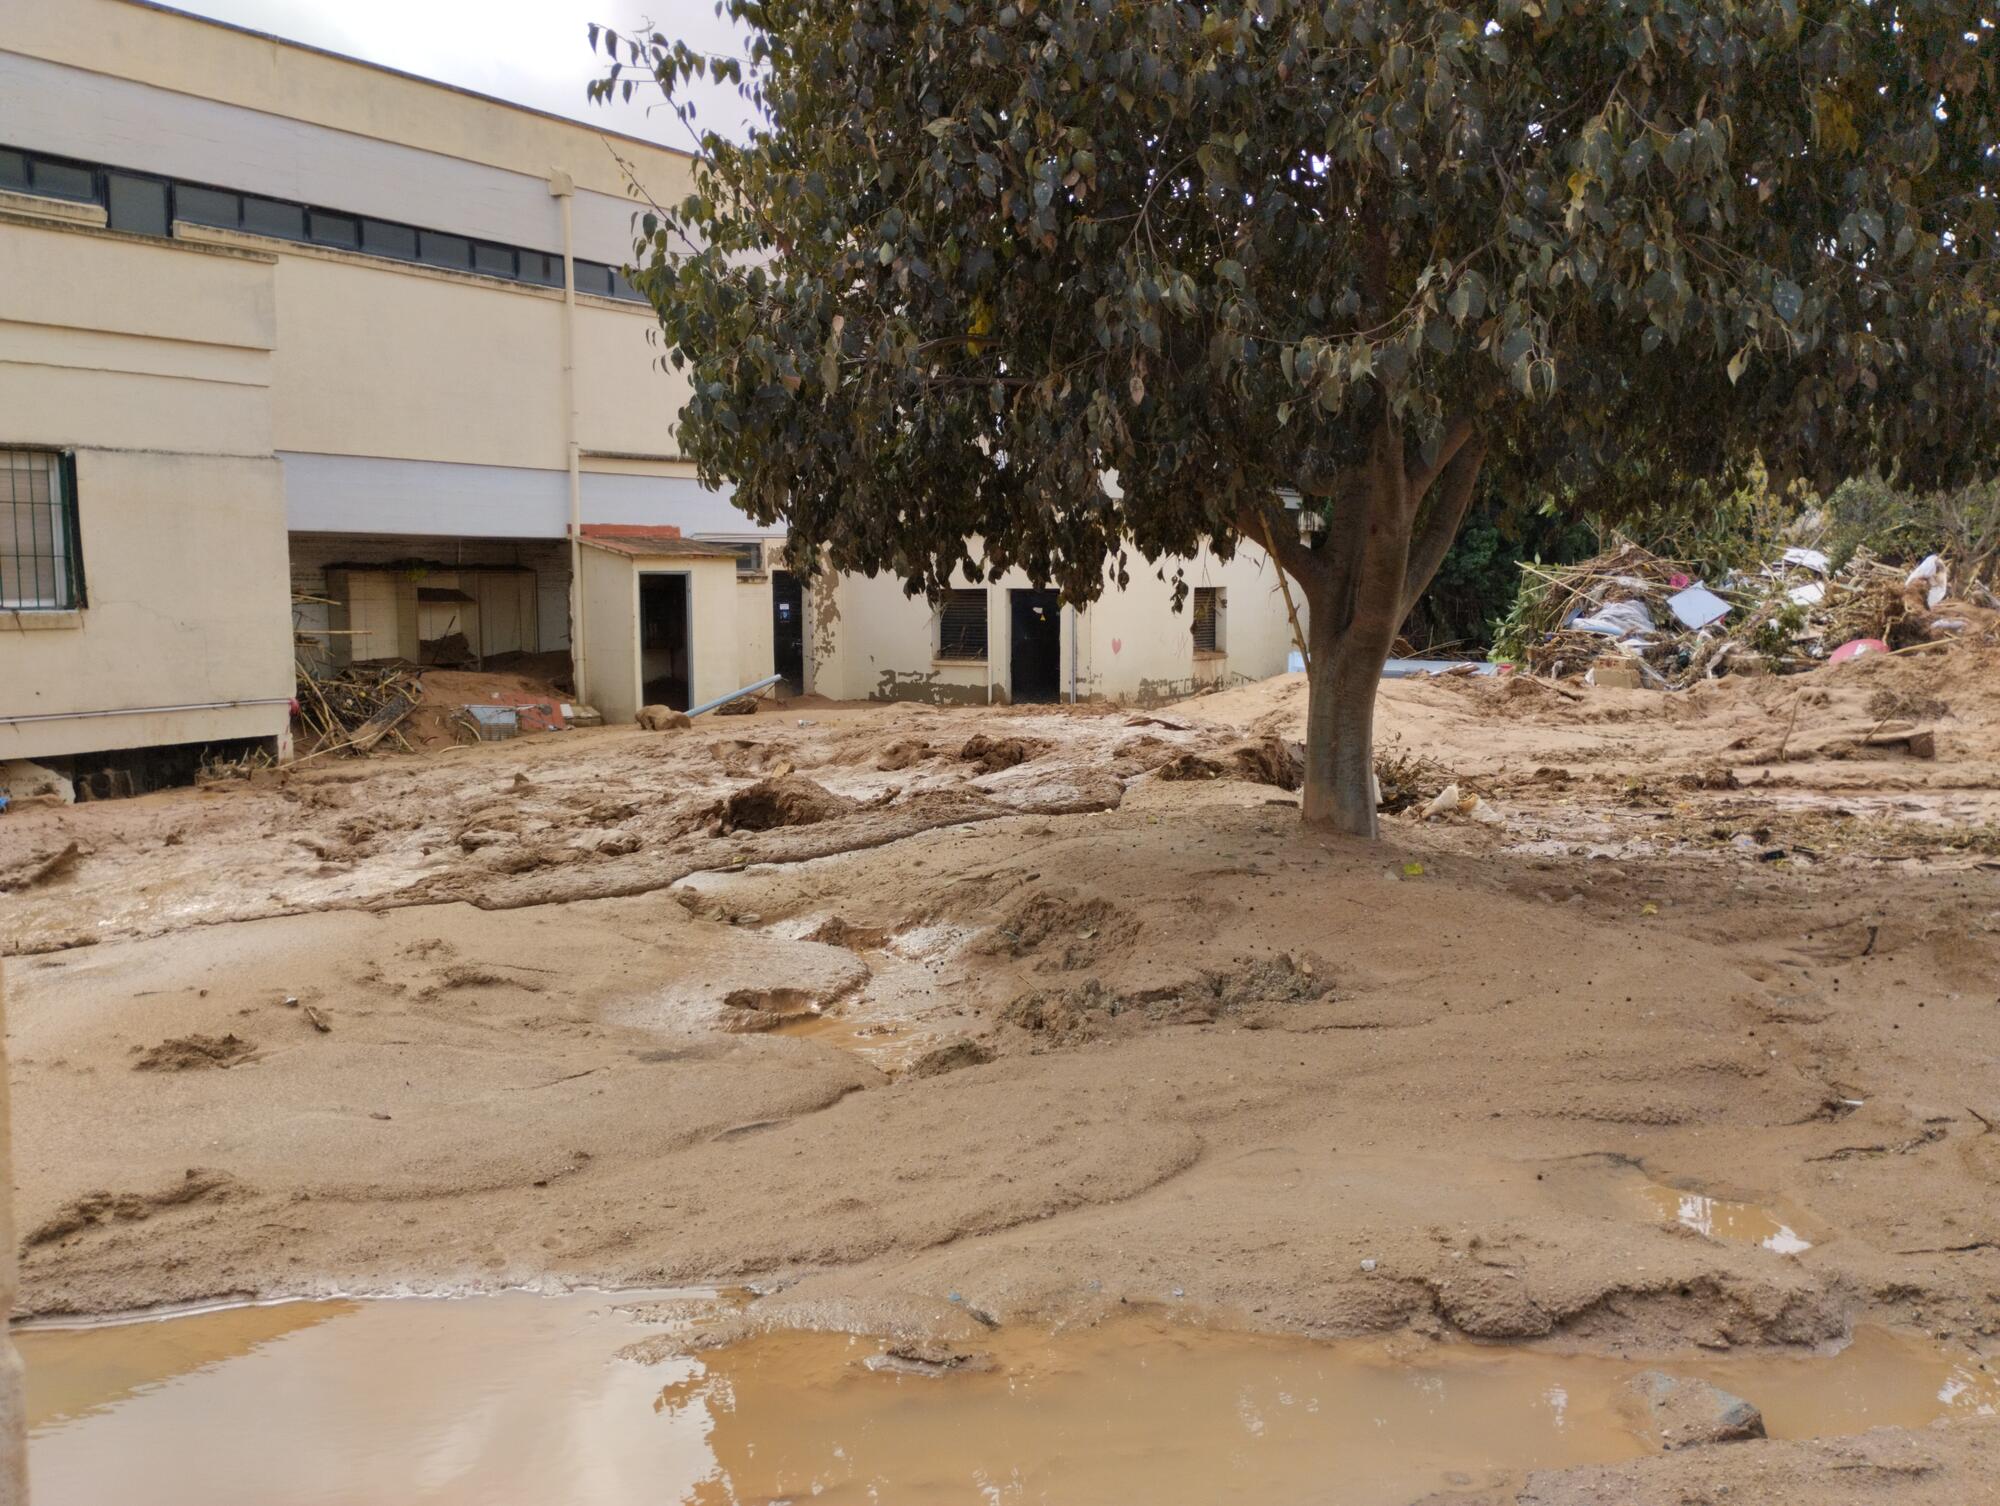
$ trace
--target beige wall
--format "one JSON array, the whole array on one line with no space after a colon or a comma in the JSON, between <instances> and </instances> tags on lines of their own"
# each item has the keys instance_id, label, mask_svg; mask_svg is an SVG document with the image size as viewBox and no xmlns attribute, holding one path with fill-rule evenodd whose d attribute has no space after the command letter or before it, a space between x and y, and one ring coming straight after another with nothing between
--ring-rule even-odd
<instances>
[{"instance_id":1,"label":"beige wall","mask_svg":"<svg viewBox=\"0 0 2000 1506\"><path fill-rule=\"evenodd\" d=\"M811 646L816 649L812 689L836 699L916 699L955 704L983 704L988 700L989 666L995 703L1007 702L1007 618L1003 591L989 591L988 631L989 663L973 664L934 660L934 613L926 599L905 597L901 580L885 574L872 577L849 575L814 582L817 616L836 609L838 618L830 634L815 633Z\"/></svg>"},{"instance_id":2,"label":"beige wall","mask_svg":"<svg viewBox=\"0 0 2000 1506\"><path fill-rule=\"evenodd\" d=\"M82 444L264 457L271 454L270 354L275 344L274 262L266 256L194 248L0 214L0 423L6 443Z\"/></svg>"},{"instance_id":3,"label":"beige wall","mask_svg":"<svg viewBox=\"0 0 2000 1506\"><path fill-rule=\"evenodd\" d=\"M773 673L774 649L774 632L772 590L768 574L738 577L735 589L736 614L734 663L738 687Z\"/></svg>"},{"instance_id":4,"label":"beige wall","mask_svg":"<svg viewBox=\"0 0 2000 1506\"><path fill-rule=\"evenodd\" d=\"M1061 652L1062 692L1067 699L1074 637L1078 697L1149 704L1193 693L1206 685L1281 673L1293 643L1274 567L1262 550L1247 545L1231 562L1220 562L1205 552L1183 565L1190 586L1218 586L1225 591L1222 656L1196 660L1189 609L1172 611L1172 562L1165 582L1140 561L1126 590L1111 590L1078 613L1063 609ZM818 650L812 689L838 699L916 699L973 705L990 699L998 705L1009 701L1010 590L1032 584L1014 571L988 586L988 663L970 664L935 660L934 612L926 598L907 598L897 578L847 575L815 585L812 639Z\"/></svg>"},{"instance_id":5,"label":"beige wall","mask_svg":"<svg viewBox=\"0 0 2000 1506\"><path fill-rule=\"evenodd\" d=\"M277 704L111 718L87 717L0 727L0 759L285 733L292 690L289 599L280 474L276 460L78 449L76 455L79 531L88 605L61 625L0 632L0 716L109 711L266 698Z\"/></svg>"},{"instance_id":6,"label":"beige wall","mask_svg":"<svg viewBox=\"0 0 2000 1506\"><path fill-rule=\"evenodd\" d=\"M739 589L734 561L730 559L639 560L642 573L658 569L687 570L690 576L693 661L692 703L697 705L739 688L746 681L738 666Z\"/></svg>"},{"instance_id":7,"label":"beige wall","mask_svg":"<svg viewBox=\"0 0 2000 1506\"><path fill-rule=\"evenodd\" d=\"M255 247L275 257L284 335L276 350L274 429L277 450L550 469L567 466L561 343L564 306L561 293L238 234L185 226L185 234L213 243ZM578 442L583 449L665 457L674 453L673 420L688 393L684 376L655 370L654 316L646 307L583 298L577 307ZM594 460L592 470L615 469Z\"/></svg>"},{"instance_id":8,"label":"beige wall","mask_svg":"<svg viewBox=\"0 0 2000 1506\"><path fill-rule=\"evenodd\" d=\"M277 704L0 725L0 759L285 733L292 680L281 470L271 451L269 375L275 323L271 260L0 217L0 441L75 451L78 523L87 605L77 612L0 614L0 717L134 710L225 701L266 700Z\"/></svg>"},{"instance_id":9,"label":"beige wall","mask_svg":"<svg viewBox=\"0 0 2000 1506\"><path fill-rule=\"evenodd\" d=\"M1232 682L1241 677L1260 678L1283 672L1293 643L1276 569L1262 549L1246 544L1230 562L1220 562L1205 551L1183 564L1189 587L1220 587L1224 593L1221 658L1197 659L1192 645L1192 596L1177 615L1172 608L1173 563L1168 562L1163 582L1144 561L1134 560L1131 583L1122 591L1108 593L1087 609L1079 666L1082 695L1149 704L1189 694L1210 684Z\"/></svg>"},{"instance_id":10,"label":"beige wall","mask_svg":"<svg viewBox=\"0 0 2000 1506\"><path fill-rule=\"evenodd\" d=\"M687 373L657 366L662 353L656 317L650 307L589 299L579 301L577 319L578 441L583 450L654 456L678 455L675 423L690 394ZM644 468L650 473L694 478L693 465ZM608 474L616 469L613 461L591 461L591 469Z\"/></svg>"},{"instance_id":11,"label":"beige wall","mask_svg":"<svg viewBox=\"0 0 2000 1506\"><path fill-rule=\"evenodd\" d=\"M588 659L588 682L577 687L580 695L602 712L608 724L633 722L639 708L638 609L637 582L629 557L586 546L579 551L583 626Z\"/></svg>"},{"instance_id":12,"label":"beige wall","mask_svg":"<svg viewBox=\"0 0 2000 1506\"><path fill-rule=\"evenodd\" d=\"M639 575L669 572L688 576L692 661L691 706L723 695L745 683L738 673L739 588L733 560L714 558L634 558L588 545L580 550L589 671L588 696L610 724L633 721L640 707L643 675L639 646Z\"/></svg>"}]
</instances>

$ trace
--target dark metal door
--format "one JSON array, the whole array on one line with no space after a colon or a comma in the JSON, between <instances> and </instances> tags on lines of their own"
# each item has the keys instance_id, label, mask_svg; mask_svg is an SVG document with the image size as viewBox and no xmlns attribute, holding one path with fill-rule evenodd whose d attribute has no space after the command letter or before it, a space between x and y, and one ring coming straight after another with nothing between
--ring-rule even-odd
<instances>
[{"instance_id":1,"label":"dark metal door","mask_svg":"<svg viewBox=\"0 0 2000 1506\"><path fill-rule=\"evenodd\" d=\"M782 675L790 692L796 695L804 692L804 635L802 582L792 572L775 569L771 574L773 613L773 672Z\"/></svg>"},{"instance_id":2,"label":"dark metal door","mask_svg":"<svg viewBox=\"0 0 2000 1506\"><path fill-rule=\"evenodd\" d=\"M1056 702L1060 699L1061 685L1060 658L1060 595L1054 590L1017 589L1010 591L1010 698L1015 704Z\"/></svg>"}]
</instances>

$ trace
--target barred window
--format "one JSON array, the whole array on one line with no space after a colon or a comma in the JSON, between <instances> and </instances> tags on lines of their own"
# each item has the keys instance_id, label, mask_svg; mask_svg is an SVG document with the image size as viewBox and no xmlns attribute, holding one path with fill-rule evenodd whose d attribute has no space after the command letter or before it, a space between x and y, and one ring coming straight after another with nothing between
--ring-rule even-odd
<instances>
[{"instance_id":1,"label":"barred window","mask_svg":"<svg viewBox=\"0 0 2000 1506\"><path fill-rule=\"evenodd\" d=\"M1193 589L1192 634L1194 650L1198 653L1215 653L1223 650L1222 619L1223 600L1221 588L1198 587Z\"/></svg>"},{"instance_id":2,"label":"barred window","mask_svg":"<svg viewBox=\"0 0 2000 1506\"><path fill-rule=\"evenodd\" d=\"M76 534L74 468L71 456L44 450L0 449L0 610L71 610L83 606L82 573Z\"/></svg>"},{"instance_id":3,"label":"barred window","mask_svg":"<svg viewBox=\"0 0 2000 1506\"><path fill-rule=\"evenodd\" d=\"M937 638L936 657L941 660L984 662L988 656L988 613L987 592L983 589L957 589L946 592L937 612Z\"/></svg>"}]
</instances>

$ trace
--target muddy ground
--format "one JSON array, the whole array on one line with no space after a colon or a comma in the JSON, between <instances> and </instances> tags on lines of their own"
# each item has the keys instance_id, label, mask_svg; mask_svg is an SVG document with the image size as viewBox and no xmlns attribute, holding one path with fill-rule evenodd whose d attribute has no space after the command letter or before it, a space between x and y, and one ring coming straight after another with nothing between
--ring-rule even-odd
<instances>
[{"instance_id":1,"label":"muddy ground","mask_svg":"<svg viewBox=\"0 0 2000 1506\"><path fill-rule=\"evenodd\" d=\"M7 951L24 1308L52 1315L238 1294L749 1281L764 1293L742 1319L973 1340L989 1325L1088 1321L1136 1302L1222 1325L1330 1336L1394 1331L1628 1353L1837 1343L1859 1322L1887 1323L2000 1359L2000 654L1965 648L1669 695L1477 679L1388 684L1377 729L1428 789L1452 776L1480 809L1436 821L1390 817L1379 845L1305 830L1292 792L1304 686L1284 678L1152 711L807 706L659 734L614 729L296 769L125 802L19 809L0 826L0 941ZM2000 1421L1830 1442L1734 1444L1521 1483L1520 1501L1993 1500ZM1812 1245L1799 1255L1703 1236L1646 1201L1649 1183L1756 1203Z\"/></svg>"}]
</instances>

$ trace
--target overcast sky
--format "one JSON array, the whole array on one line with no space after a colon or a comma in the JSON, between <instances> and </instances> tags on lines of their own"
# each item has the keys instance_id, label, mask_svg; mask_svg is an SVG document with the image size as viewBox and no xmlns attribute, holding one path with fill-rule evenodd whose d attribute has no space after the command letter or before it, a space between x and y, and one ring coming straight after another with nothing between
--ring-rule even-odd
<instances>
[{"instance_id":1,"label":"overcast sky","mask_svg":"<svg viewBox=\"0 0 2000 1506\"><path fill-rule=\"evenodd\" d=\"M713 0L170 0L178 8L682 148L693 148L689 133L650 87L628 105L594 106L585 99L585 84L601 70L603 54L591 54L585 29L593 20L626 32L644 21L705 51L740 53L744 43L714 13ZM727 135L742 135L746 114L731 88L707 91L696 100L702 123Z\"/></svg>"}]
</instances>

